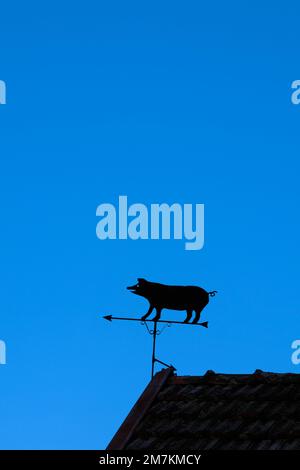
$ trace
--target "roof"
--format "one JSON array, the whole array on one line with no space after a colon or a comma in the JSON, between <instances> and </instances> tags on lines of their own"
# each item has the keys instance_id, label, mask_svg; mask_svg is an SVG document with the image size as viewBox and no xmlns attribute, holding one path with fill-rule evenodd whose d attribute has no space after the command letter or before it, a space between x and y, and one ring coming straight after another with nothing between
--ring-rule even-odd
<instances>
[{"instance_id":1,"label":"roof","mask_svg":"<svg viewBox=\"0 0 300 470\"><path fill-rule=\"evenodd\" d=\"M157 373L147 387L111 441L107 449L164 450L223 450L227 449L240 450L300 450L300 374L284 373L269 373L258 370L253 374L219 374L209 371L203 376L176 376L173 369L168 368Z\"/></svg>"}]
</instances>

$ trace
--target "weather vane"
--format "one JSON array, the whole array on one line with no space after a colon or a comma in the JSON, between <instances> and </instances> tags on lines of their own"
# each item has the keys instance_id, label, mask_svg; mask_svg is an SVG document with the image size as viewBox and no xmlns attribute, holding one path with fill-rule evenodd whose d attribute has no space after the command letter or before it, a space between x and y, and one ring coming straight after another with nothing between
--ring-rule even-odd
<instances>
[{"instance_id":1,"label":"weather vane","mask_svg":"<svg viewBox=\"0 0 300 470\"><path fill-rule=\"evenodd\" d=\"M140 318L115 317L111 315L104 316L103 318L109 321L115 320L132 321L140 322L146 326L148 333L152 336L153 340L151 368L151 379L154 375L155 363L159 363L168 367L171 367L176 370L173 366L167 364L156 357L156 337L162 333L165 327L174 324L208 327L208 322L198 323L202 311L209 301L210 296L214 297L217 291L206 292L203 288L194 286L172 286L150 282L142 278L138 278L137 284L126 288L132 292L147 299L150 305L146 314ZM168 309L182 311L186 311L186 317L184 322L167 320L160 320L162 309ZM156 314L154 318L150 320L146 319L150 316L155 308ZM164 328L160 330L156 327L158 323L166 324ZM154 323L153 329L149 328L148 323ZM195 311L194 319L190 322L192 318L193 311Z\"/></svg>"}]
</instances>

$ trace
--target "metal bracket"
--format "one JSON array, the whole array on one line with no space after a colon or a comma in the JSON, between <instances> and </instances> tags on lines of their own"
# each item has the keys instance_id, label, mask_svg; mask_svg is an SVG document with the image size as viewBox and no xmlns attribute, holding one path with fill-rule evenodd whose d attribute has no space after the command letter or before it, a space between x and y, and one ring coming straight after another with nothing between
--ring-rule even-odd
<instances>
[{"instance_id":1,"label":"metal bracket","mask_svg":"<svg viewBox=\"0 0 300 470\"><path fill-rule=\"evenodd\" d=\"M151 372L151 379L153 379L155 368L155 362L163 365L176 371L176 368L172 365L170 365L156 358L156 339L158 335L162 334L162 333L166 327L170 327L173 324L177 324L195 326L200 326L208 328L208 322L196 323L180 322L176 321L158 320L157 321L153 320L143 320L135 318L115 317L108 315L103 317L105 319L111 322L113 320L138 321L143 325L145 325L149 334L152 336L153 340L152 349ZM166 325L160 330L158 330L157 325L159 323L163 323ZM153 329L149 329L147 322L155 323Z\"/></svg>"}]
</instances>

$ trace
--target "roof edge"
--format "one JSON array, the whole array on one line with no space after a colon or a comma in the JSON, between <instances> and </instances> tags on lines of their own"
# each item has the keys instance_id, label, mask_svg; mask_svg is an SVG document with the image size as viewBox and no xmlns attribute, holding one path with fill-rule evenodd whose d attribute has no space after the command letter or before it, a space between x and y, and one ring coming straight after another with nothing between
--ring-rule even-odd
<instances>
[{"instance_id":1,"label":"roof edge","mask_svg":"<svg viewBox=\"0 0 300 470\"><path fill-rule=\"evenodd\" d=\"M199 376L174 376L170 378L170 384L185 385L189 384L206 383L222 383L227 382L230 380L235 380L239 382L260 382L272 382L278 379L286 382L287 383L299 383L300 379L300 374L296 373L286 372L288 373L266 372L258 369L253 373L249 373L245 374L239 373L238 374L232 373L217 373L213 371L209 370L203 375Z\"/></svg>"},{"instance_id":2,"label":"roof edge","mask_svg":"<svg viewBox=\"0 0 300 470\"><path fill-rule=\"evenodd\" d=\"M152 404L157 395L160 391L169 377L173 376L174 372L174 368L170 367L170 368L163 369L154 376L145 389L129 413L108 445L106 450L123 450L128 442L131 438L136 428Z\"/></svg>"}]
</instances>

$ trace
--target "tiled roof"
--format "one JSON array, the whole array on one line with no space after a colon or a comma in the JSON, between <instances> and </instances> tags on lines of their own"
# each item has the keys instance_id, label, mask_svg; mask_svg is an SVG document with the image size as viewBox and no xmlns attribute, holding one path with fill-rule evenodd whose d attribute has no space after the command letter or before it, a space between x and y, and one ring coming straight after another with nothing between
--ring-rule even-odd
<instances>
[{"instance_id":1,"label":"tiled roof","mask_svg":"<svg viewBox=\"0 0 300 470\"><path fill-rule=\"evenodd\" d=\"M271 450L300 450L300 374L290 374L268 373L257 370L254 374L219 374L209 371L203 376L175 376L171 369L164 369L155 376L107 448L113 448L148 450L206 450L211 449L222 450L228 449L237 450L242 449Z\"/></svg>"}]
</instances>

